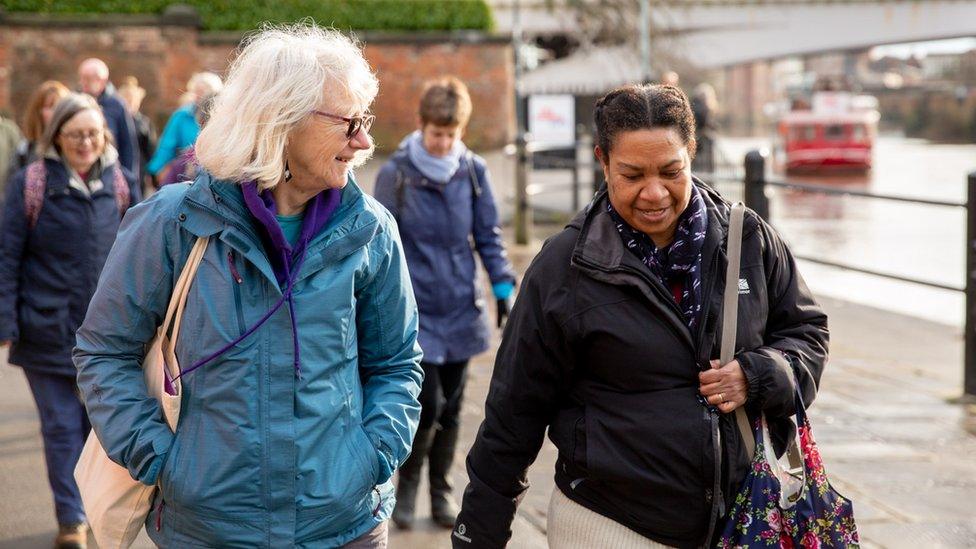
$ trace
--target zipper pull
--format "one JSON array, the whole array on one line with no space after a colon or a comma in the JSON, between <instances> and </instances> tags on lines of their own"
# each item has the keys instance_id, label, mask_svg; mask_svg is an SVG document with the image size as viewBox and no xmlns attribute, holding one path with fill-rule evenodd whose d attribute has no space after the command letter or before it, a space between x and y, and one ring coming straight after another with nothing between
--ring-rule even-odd
<instances>
[{"instance_id":1,"label":"zipper pull","mask_svg":"<svg viewBox=\"0 0 976 549\"><path fill-rule=\"evenodd\" d=\"M164 501L160 493L160 503L157 508L157 514L155 524L155 529L158 533L161 529L162 525L162 514L164 505Z\"/></svg>"},{"instance_id":2,"label":"zipper pull","mask_svg":"<svg viewBox=\"0 0 976 549\"><path fill-rule=\"evenodd\" d=\"M242 284L243 280L238 271L235 264L233 251L229 251L227 255L229 265L232 276L234 280L238 285Z\"/></svg>"}]
</instances>

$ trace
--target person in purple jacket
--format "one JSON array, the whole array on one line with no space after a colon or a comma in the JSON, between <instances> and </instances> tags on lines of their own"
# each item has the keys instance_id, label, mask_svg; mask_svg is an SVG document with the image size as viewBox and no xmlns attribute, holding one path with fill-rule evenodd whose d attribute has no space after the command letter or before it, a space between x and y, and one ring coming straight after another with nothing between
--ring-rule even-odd
<instances>
[{"instance_id":1,"label":"person in purple jacket","mask_svg":"<svg viewBox=\"0 0 976 549\"><path fill-rule=\"evenodd\" d=\"M502 242L496 205L484 160L470 152L461 140L473 108L466 86L457 78L449 77L428 82L420 100L419 111L420 128L405 138L394 155L383 166L376 181L375 196L396 217L420 314L419 342L423 350L425 377L420 397L422 409L419 430L415 438L412 454L399 470L397 502L392 519L400 528L412 528L421 467L428 460L432 518L441 527L452 528L458 509L451 496L450 472L458 438L460 410L469 358L488 349L490 335L482 286L477 273L474 251L478 253L490 279L498 308L499 326L508 313L508 304L514 289L515 275Z\"/></svg>"}]
</instances>

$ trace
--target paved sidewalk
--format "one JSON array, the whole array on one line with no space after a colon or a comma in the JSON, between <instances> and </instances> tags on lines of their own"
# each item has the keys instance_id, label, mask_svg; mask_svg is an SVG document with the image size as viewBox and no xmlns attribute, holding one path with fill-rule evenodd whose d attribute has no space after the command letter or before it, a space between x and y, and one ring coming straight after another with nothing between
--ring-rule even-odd
<instances>
[{"instance_id":1,"label":"paved sidewalk","mask_svg":"<svg viewBox=\"0 0 976 549\"><path fill-rule=\"evenodd\" d=\"M824 297L819 299L830 317L831 359L823 377L820 393L809 416L832 483L843 495L853 499L863 547L906 548L976 548L976 405L951 404L949 400L960 395L962 384L962 330ZM556 451L548 439L529 474L532 485L518 512L511 548L545 548L544 530ZM463 414L462 444L455 469L458 498L466 481L462 462L480 423L494 355L486 354L473 362ZM450 548L449 534L424 521L423 530L392 535L390 547L423 549ZM526 249L512 248L509 252L521 273L533 254Z\"/></svg>"},{"instance_id":2,"label":"paved sidewalk","mask_svg":"<svg viewBox=\"0 0 976 549\"><path fill-rule=\"evenodd\" d=\"M810 415L832 481L837 489L853 500L864 546L897 548L976 547L976 407L948 403L961 392L962 339L959 329L830 299L821 300L829 313L832 336L831 357L819 395ZM55 533L51 496L48 490L35 410L21 370L0 365L0 548L48 547ZM511 548L544 548L546 512L556 451L548 441L529 473L532 486L519 511ZM458 498L464 486L463 458L471 444L482 416L493 356L487 353L473 361L463 414L462 440L454 473ZM422 517L414 531L405 533L392 530L390 545L393 549L434 549L450 547L449 534ZM521 273L534 252L522 247L510 251ZM417 508L425 512L428 503L422 499ZM144 538L138 546L148 546Z\"/></svg>"}]
</instances>

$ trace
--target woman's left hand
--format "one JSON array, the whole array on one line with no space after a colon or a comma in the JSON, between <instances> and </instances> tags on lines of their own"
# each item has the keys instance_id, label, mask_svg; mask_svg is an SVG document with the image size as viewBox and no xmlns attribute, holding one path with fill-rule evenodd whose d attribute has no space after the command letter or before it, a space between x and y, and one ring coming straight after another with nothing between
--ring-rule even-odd
<instances>
[{"instance_id":1,"label":"woman's left hand","mask_svg":"<svg viewBox=\"0 0 976 549\"><path fill-rule=\"evenodd\" d=\"M719 360L711 360L710 364L712 369L699 373L700 391L709 404L716 406L723 413L729 413L746 403L748 386L745 376L738 361L734 360L722 366Z\"/></svg>"}]
</instances>

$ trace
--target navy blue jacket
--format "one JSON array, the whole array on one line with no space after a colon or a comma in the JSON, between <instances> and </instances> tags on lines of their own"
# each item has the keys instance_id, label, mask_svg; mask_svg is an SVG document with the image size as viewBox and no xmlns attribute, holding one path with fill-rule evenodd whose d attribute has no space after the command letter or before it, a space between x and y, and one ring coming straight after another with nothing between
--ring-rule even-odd
<instances>
[{"instance_id":1,"label":"navy blue jacket","mask_svg":"<svg viewBox=\"0 0 976 549\"><path fill-rule=\"evenodd\" d=\"M26 169L22 169L8 182L0 231L0 341L10 340L14 342L10 350L9 362L40 372L76 376L76 371L71 358L77 328L81 325L107 255L114 241L120 222L120 215L115 196L114 173L110 166L101 173L102 188L87 196L78 189L70 187L68 171L59 160L44 159L47 172L46 194L36 225L31 229L25 216L24 193ZM122 169L129 184L130 206L139 201L141 194L133 176Z\"/></svg>"},{"instance_id":2,"label":"navy blue jacket","mask_svg":"<svg viewBox=\"0 0 976 549\"><path fill-rule=\"evenodd\" d=\"M482 286L478 279L474 251L478 252L492 284L515 280L515 274L504 249L496 206L484 160L475 155L465 155L452 179L445 184L427 180L410 161L405 149L401 148L382 167L377 177L374 192L376 199L389 209L397 221L420 314L419 342L424 352L424 361L436 364L466 360L488 348L490 335ZM468 161L472 162L478 185L472 185ZM481 189L476 197L475 187Z\"/></svg>"},{"instance_id":3,"label":"navy blue jacket","mask_svg":"<svg viewBox=\"0 0 976 549\"><path fill-rule=\"evenodd\" d=\"M121 165L133 173L139 173L139 157L137 139L137 134L134 122L111 83L109 83L101 95L96 100L101 107L110 131L115 139L115 144Z\"/></svg>"}]
</instances>

